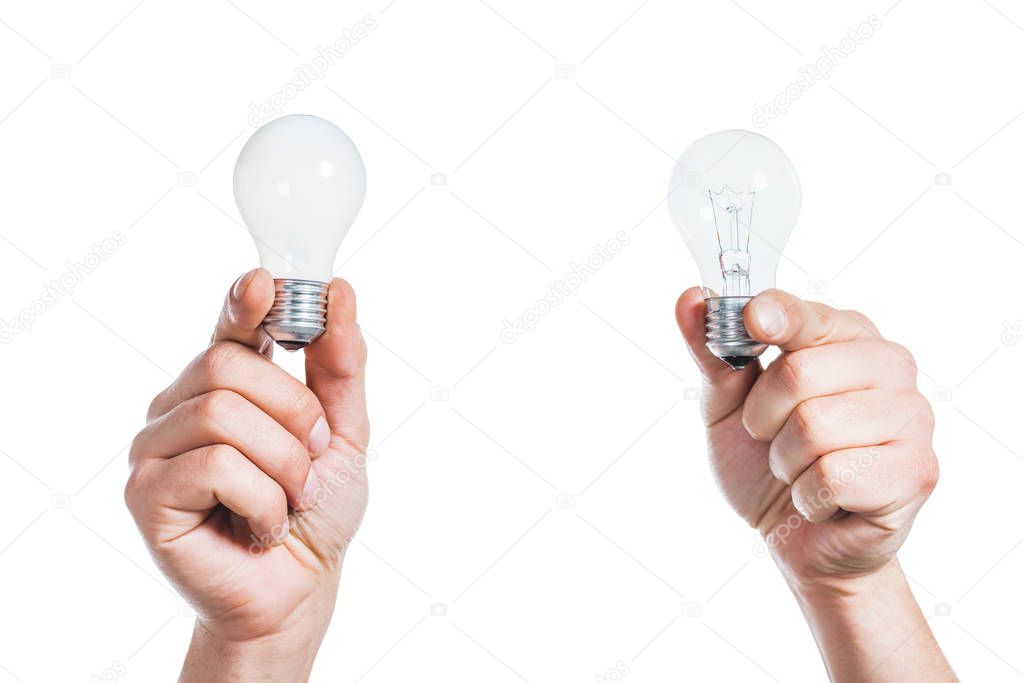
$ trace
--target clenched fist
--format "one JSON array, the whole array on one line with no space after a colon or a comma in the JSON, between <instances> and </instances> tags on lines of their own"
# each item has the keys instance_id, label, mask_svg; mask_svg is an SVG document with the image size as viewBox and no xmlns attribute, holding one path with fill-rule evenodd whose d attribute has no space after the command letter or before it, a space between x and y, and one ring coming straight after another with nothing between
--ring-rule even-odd
<instances>
[{"instance_id":1,"label":"clenched fist","mask_svg":"<svg viewBox=\"0 0 1023 683\"><path fill-rule=\"evenodd\" d=\"M886 680L866 664L900 667L901 662L886 645L929 634L895 558L921 506L937 483L938 467L931 443L934 421L928 401L916 390L916 366L908 350L883 338L864 315L802 300L774 289L753 298L743 310L747 330L754 339L780 347L782 354L764 370L758 362L735 372L705 347L705 303L698 287L684 292L677 304L676 316L688 346L704 377L703 407L712 469L731 506L752 526L758 529L796 594L822 644L833 678ZM856 658L855 639L870 632L870 618L887 622L885 643L874 643L870 655ZM928 674L948 671L939 651ZM894 674L914 678L921 671L903 667Z\"/></svg>"},{"instance_id":2,"label":"clenched fist","mask_svg":"<svg viewBox=\"0 0 1023 683\"><path fill-rule=\"evenodd\" d=\"M346 546L359 526L367 503L366 450L369 435L364 386L366 347L357 324L354 293L346 281L334 280L330 287L326 332L306 349L306 384L296 379L269 360L273 344L260 326L275 297L271 275L261 268L243 275L231 288L211 343L150 406L146 426L136 437L130 450L131 473L125 492L125 500L157 564L198 612L197 625L181 680L306 679L332 613Z\"/></svg>"}]
</instances>

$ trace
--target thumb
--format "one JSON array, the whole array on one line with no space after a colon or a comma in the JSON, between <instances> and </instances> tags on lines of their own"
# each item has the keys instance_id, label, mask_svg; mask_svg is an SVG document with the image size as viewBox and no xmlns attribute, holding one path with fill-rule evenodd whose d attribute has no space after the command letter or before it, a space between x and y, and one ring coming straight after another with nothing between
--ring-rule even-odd
<instances>
[{"instance_id":1,"label":"thumb","mask_svg":"<svg viewBox=\"0 0 1023 683\"><path fill-rule=\"evenodd\" d=\"M365 384L366 346L356 319L356 298L351 285L344 280L335 278L329 286L325 333L305 348L306 383L319 399L324 410L332 436L332 445L338 436L350 447L361 453L365 452L369 438L369 425L366 407Z\"/></svg>"},{"instance_id":2,"label":"thumb","mask_svg":"<svg viewBox=\"0 0 1023 683\"><path fill-rule=\"evenodd\" d=\"M741 406L747 394L761 371L759 362L752 363L742 370L736 371L712 353L706 346L706 335L705 320L706 306L701 288L693 286L681 295L676 305L676 319L689 350L704 378L705 388L703 397L705 418L708 425L716 423Z\"/></svg>"}]
</instances>

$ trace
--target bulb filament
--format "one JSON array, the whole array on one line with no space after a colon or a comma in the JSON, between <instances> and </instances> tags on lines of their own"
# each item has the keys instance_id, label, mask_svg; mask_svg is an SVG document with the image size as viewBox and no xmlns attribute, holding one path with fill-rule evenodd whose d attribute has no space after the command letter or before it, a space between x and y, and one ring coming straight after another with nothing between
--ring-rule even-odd
<instances>
[{"instance_id":1,"label":"bulb filament","mask_svg":"<svg viewBox=\"0 0 1023 683\"><path fill-rule=\"evenodd\" d=\"M713 215L719 250L719 260L723 281L722 296L750 296L750 269L752 260L749 249L753 208L756 190L736 190L726 185L720 191L708 190L708 198Z\"/></svg>"}]
</instances>

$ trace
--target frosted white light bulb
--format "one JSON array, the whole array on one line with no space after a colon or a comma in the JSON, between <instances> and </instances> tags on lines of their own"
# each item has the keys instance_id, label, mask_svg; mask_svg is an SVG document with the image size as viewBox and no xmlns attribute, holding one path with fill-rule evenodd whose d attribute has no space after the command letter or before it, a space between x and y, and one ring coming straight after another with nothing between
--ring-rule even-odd
<instances>
[{"instance_id":1,"label":"frosted white light bulb","mask_svg":"<svg viewBox=\"0 0 1023 683\"><path fill-rule=\"evenodd\" d=\"M275 303L263 323L264 330L280 345L289 350L300 349L325 332L327 288L331 279L336 252L362 206L366 187L365 169L357 148L346 134L330 122L312 115L287 115L261 126L245 144L235 165L233 182L235 201L256 245L261 264L275 279Z\"/></svg>"},{"instance_id":2,"label":"frosted white light bulb","mask_svg":"<svg viewBox=\"0 0 1023 683\"><path fill-rule=\"evenodd\" d=\"M776 270L784 247L798 219L801 201L800 183L794 168L782 150L768 138L746 130L727 130L708 135L691 144L679 159L671 179L668 209L700 270L706 306L707 347L735 369L741 369L762 353L766 346L750 338L743 321L742 311L746 303L757 293L775 286Z\"/></svg>"}]
</instances>

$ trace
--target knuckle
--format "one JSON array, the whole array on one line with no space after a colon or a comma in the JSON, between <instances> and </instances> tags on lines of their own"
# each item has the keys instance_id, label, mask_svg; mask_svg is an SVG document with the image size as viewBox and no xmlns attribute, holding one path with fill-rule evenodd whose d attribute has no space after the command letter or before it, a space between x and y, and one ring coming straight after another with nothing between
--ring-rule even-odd
<instances>
[{"instance_id":1,"label":"knuckle","mask_svg":"<svg viewBox=\"0 0 1023 683\"><path fill-rule=\"evenodd\" d=\"M134 515L137 508L136 506L138 498L137 493L139 486L137 479L137 473L133 470L126 483L123 493L123 498L127 509Z\"/></svg>"},{"instance_id":2,"label":"knuckle","mask_svg":"<svg viewBox=\"0 0 1023 683\"><path fill-rule=\"evenodd\" d=\"M872 320L860 311L856 310L846 310L842 312L859 326L865 329L873 335L877 335L878 331Z\"/></svg>"},{"instance_id":3,"label":"knuckle","mask_svg":"<svg viewBox=\"0 0 1023 683\"><path fill-rule=\"evenodd\" d=\"M157 412L161 395L156 395L150 402L147 408L146 415L146 420L147 422L151 421Z\"/></svg>"},{"instance_id":4,"label":"knuckle","mask_svg":"<svg viewBox=\"0 0 1023 683\"><path fill-rule=\"evenodd\" d=\"M146 413L146 423L151 422L162 414L164 407L167 403L168 397L174 385L172 384L152 398L148 405Z\"/></svg>"},{"instance_id":5,"label":"knuckle","mask_svg":"<svg viewBox=\"0 0 1023 683\"><path fill-rule=\"evenodd\" d=\"M792 414L793 424L797 437L804 443L810 446L817 444L820 438L820 426L822 418L822 412L817 400L806 400L797 405Z\"/></svg>"},{"instance_id":6,"label":"knuckle","mask_svg":"<svg viewBox=\"0 0 1023 683\"><path fill-rule=\"evenodd\" d=\"M918 366L915 358L908 348L897 343L893 342L886 342L890 350L902 361L902 365L906 370L909 375L915 377L918 370Z\"/></svg>"},{"instance_id":7,"label":"knuckle","mask_svg":"<svg viewBox=\"0 0 1023 683\"><path fill-rule=\"evenodd\" d=\"M836 496L835 483L829 476L829 465L824 464L825 458L820 458L792 484L792 497L801 501L801 507L811 520L817 519L834 504L834 500Z\"/></svg>"},{"instance_id":8,"label":"knuckle","mask_svg":"<svg viewBox=\"0 0 1023 683\"><path fill-rule=\"evenodd\" d=\"M267 487L263 489L259 495L261 507L267 520L278 520L282 519L287 515L288 509L287 499L282 490ZM280 529L275 525L277 529L276 533L280 533Z\"/></svg>"},{"instance_id":9,"label":"knuckle","mask_svg":"<svg viewBox=\"0 0 1023 683\"><path fill-rule=\"evenodd\" d=\"M232 391L224 389L216 389L193 399L194 409L199 419L208 422L218 422L222 420L228 415L237 411L242 400L241 396Z\"/></svg>"},{"instance_id":10,"label":"knuckle","mask_svg":"<svg viewBox=\"0 0 1023 683\"><path fill-rule=\"evenodd\" d=\"M321 407L319 401L311 391L305 388L296 391L291 401L290 408L293 415L307 421L310 427L322 413Z\"/></svg>"},{"instance_id":11,"label":"knuckle","mask_svg":"<svg viewBox=\"0 0 1023 683\"><path fill-rule=\"evenodd\" d=\"M133 467L125 484L123 495L125 506L134 517L138 517L142 510L147 497L144 492L145 488L144 475L145 468L139 467Z\"/></svg>"},{"instance_id":12,"label":"knuckle","mask_svg":"<svg viewBox=\"0 0 1023 683\"><path fill-rule=\"evenodd\" d=\"M225 444L214 444L203 449L199 461L199 466L202 470L214 475L227 472L231 467L231 464L237 452L234 448Z\"/></svg>"},{"instance_id":13,"label":"knuckle","mask_svg":"<svg viewBox=\"0 0 1023 683\"><path fill-rule=\"evenodd\" d=\"M939 481L940 471L938 460L933 450L928 447L921 452L917 458L917 465L916 470L919 488L922 493L929 495L934 489Z\"/></svg>"},{"instance_id":14,"label":"knuckle","mask_svg":"<svg viewBox=\"0 0 1023 683\"><path fill-rule=\"evenodd\" d=\"M916 419L928 432L932 432L936 423L934 411L930 402L921 393L914 391L910 400L916 412Z\"/></svg>"},{"instance_id":15,"label":"knuckle","mask_svg":"<svg viewBox=\"0 0 1023 683\"><path fill-rule=\"evenodd\" d=\"M843 466L836 457L825 456L817 459L811 467L814 473L816 479L821 489L834 494L841 480Z\"/></svg>"},{"instance_id":16,"label":"knuckle","mask_svg":"<svg viewBox=\"0 0 1023 683\"><path fill-rule=\"evenodd\" d=\"M258 518L264 519L272 524L282 519L287 513L288 506L287 497L281 486L264 478L253 482L248 494L249 500Z\"/></svg>"},{"instance_id":17,"label":"knuckle","mask_svg":"<svg viewBox=\"0 0 1023 683\"><path fill-rule=\"evenodd\" d=\"M147 429L143 429L138 433L134 437L129 448L128 455L128 459L129 463L134 463L142 459L144 455L143 448L143 444L146 439L146 435Z\"/></svg>"},{"instance_id":18,"label":"knuckle","mask_svg":"<svg viewBox=\"0 0 1023 683\"><path fill-rule=\"evenodd\" d=\"M782 390L791 396L799 395L807 380L807 366L803 356L796 352L791 352L778 359L772 366L777 365L776 378Z\"/></svg>"},{"instance_id":19,"label":"knuckle","mask_svg":"<svg viewBox=\"0 0 1023 683\"><path fill-rule=\"evenodd\" d=\"M835 312L831 307L823 305L812 305L812 314L815 320L814 331L812 338L813 345L817 345L822 343L833 337L837 324Z\"/></svg>"},{"instance_id":20,"label":"knuckle","mask_svg":"<svg viewBox=\"0 0 1023 683\"><path fill-rule=\"evenodd\" d=\"M241 349L237 344L230 342L216 342L202 353L199 360L199 364L202 371L206 376L212 379L224 376L230 369L239 355Z\"/></svg>"},{"instance_id":21,"label":"knuckle","mask_svg":"<svg viewBox=\"0 0 1023 683\"><path fill-rule=\"evenodd\" d=\"M936 426L936 419L934 410L929 401L925 398L921 396L920 399L923 403L923 407L921 411L921 418L925 428L928 433L933 433Z\"/></svg>"}]
</instances>

